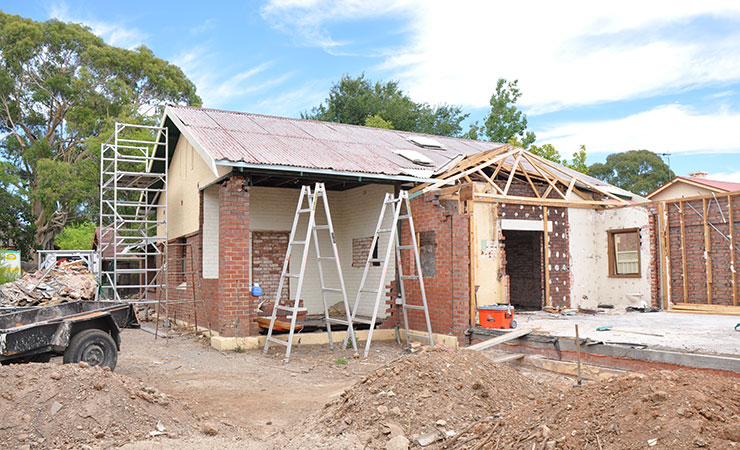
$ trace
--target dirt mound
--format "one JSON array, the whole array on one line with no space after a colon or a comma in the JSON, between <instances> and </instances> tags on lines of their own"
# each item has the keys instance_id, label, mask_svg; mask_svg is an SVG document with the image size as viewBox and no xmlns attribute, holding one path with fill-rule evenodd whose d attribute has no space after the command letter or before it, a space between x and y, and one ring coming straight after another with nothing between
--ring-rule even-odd
<instances>
[{"instance_id":1,"label":"dirt mound","mask_svg":"<svg viewBox=\"0 0 740 450\"><path fill-rule=\"evenodd\" d=\"M330 402L319 421L324 434L336 439L348 434L361 435L360 440L370 441L369 448L382 448L394 436L400 433L414 443L420 436L438 440L459 432L471 424L532 404L540 389L535 383L509 367L496 364L480 352L451 350L435 347L402 357L375 371L346 391L337 400Z\"/></svg>"},{"instance_id":2,"label":"dirt mound","mask_svg":"<svg viewBox=\"0 0 740 450\"><path fill-rule=\"evenodd\" d=\"M543 446L538 448L577 449L588 448L631 449L652 447L658 449L729 448L740 445L740 380L696 371L655 371L631 374L603 382L574 389L570 392L552 396L539 402L522 421L509 420L499 448L531 448L534 442Z\"/></svg>"},{"instance_id":3,"label":"dirt mound","mask_svg":"<svg viewBox=\"0 0 740 450\"><path fill-rule=\"evenodd\" d=\"M198 431L195 422L191 415L164 394L139 382L112 372L106 368L88 367L82 362L80 365L30 364L2 366L0 370L0 415L2 422L0 429L0 448L12 448L24 444L40 445L45 448L77 448L86 445L104 448L121 445L127 442L158 436L183 436Z\"/></svg>"}]
</instances>

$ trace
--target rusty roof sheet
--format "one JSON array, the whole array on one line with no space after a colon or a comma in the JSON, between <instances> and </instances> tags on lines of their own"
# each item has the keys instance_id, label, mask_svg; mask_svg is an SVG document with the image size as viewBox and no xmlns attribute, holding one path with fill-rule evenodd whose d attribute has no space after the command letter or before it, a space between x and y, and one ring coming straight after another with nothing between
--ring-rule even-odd
<instances>
[{"instance_id":1,"label":"rusty roof sheet","mask_svg":"<svg viewBox=\"0 0 740 450\"><path fill-rule=\"evenodd\" d=\"M411 136L420 134L394 130L381 129L328 122L278 117L184 106L168 106L167 113L175 116L217 163L244 163L282 166L389 175L413 175L441 168L460 154L472 154L500 147L504 144L447 137L425 135L441 143L445 150L420 147L406 139ZM419 166L393 152L404 149L416 151L433 161L434 167Z\"/></svg>"}]
</instances>

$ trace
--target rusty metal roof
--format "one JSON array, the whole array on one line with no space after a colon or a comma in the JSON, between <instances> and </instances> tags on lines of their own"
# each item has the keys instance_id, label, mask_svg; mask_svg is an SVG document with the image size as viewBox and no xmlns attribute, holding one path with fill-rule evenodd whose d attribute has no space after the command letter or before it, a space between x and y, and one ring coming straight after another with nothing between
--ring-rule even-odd
<instances>
[{"instance_id":1,"label":"rusty metal roof","mask_svg":"<svg viewBox=\"0 0 740 450\"><path fill-rule=\"evenodd\" d=\"M185 106L168 106L166 113L184 134L212 158L217 165L230 165L249 164L271 166L281 166L374 174L428 177L446 166L459 155L472 154L501 147L504 144L438 136L328 122L278 117ZM418 152L432 160L433 165L429 167L418 165L395 152L404 149ZM443 150L418 146L407 139L412 136L427 136L442 144Z\"/></svg>"}]
</instances>

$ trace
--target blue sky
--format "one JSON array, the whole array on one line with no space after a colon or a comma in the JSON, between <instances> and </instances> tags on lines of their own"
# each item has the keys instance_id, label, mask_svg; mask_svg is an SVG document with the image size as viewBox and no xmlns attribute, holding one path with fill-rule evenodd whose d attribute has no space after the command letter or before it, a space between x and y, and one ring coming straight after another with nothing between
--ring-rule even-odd
<instances>
[{"instance_id":1,"label":"blue sky","mask_svg":"<svg viewBox=\"0 0 740 450\"><path fill-rule=\"evenodd\" d=\"M364 72L373 79L397 80L416 102L459 104L476 120L482 120L497 78L518 79L523 95L519 104L528 116L530 129L538 134L538 143L552 143L565 155L585 144L589 153L589 162L603 161L609 153L642 148L661 153L670 152L671 168L679 175L705 169L714 178L740 182L740 2L704 0L700 2L623 1L619 2L521 2L414 0L295 0L203 2L121 1L0 1L0 10L40 20L55 19L84 23L111 44L126 47L146 44L159 56L179 65L196 85L206 107L294 117L323 101L332 83L346 73L356 75Z\"/></svg>"}]
</instances>

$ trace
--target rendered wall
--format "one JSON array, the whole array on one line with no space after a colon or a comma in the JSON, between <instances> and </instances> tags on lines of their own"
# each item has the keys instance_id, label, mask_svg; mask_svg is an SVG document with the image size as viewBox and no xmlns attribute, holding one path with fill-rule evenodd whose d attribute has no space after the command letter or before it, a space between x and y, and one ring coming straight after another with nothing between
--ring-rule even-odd
<instances>
[{"instance_id":1,"label":"rendered wall","mask_svg":"<svg viewBox=\"0 0 740 450\"><path fill-rule=\"evenodd\" d=\"M168 183L167 190L168 238L173 239L199 230L200 197L200 188L208 184L217 178L229 172L231 168L218 166L218 175L215 175L185 138L181 137L178 141L168 169ZM159 220L163 220L162 212L159 212L160 216ZM160 204L164 201L163 197Z\"/></svg>"},{"instance_id":2,"label":"rendered wall","mask_svg":"<svg viewBox=\"0 0 740 450\"><path fill-rule=\"evenodd\" d=\"M676 182L676 183L668 187L651 198L652 201L658 201L678 198L687 197L692 197L711 194L711 190L681 182Z\"/></svg>"},{"instance_id":3,"label":"rendered wall","mask_svg":"<svg viewBox=\"0 0 740 450\"><path fill-rule=\"evenodd\" d=\"M654 231L652 213L648 208L639 206L628 207L599 211L588 209L569 208L570 226L570 269L572 300L570 306L591 309L596 308L598 304L612 304L618 310L630 305L627 294L641 295L647 305L651 305L655 294L654 247ZM640 228L640 268L641 276L637 278L609 278L607 230Z\"/></svg>"},{"instance_id":4,"label":"rendered wall","mask_svg":"<svg viewBox=\"0 0 740 450\"><path fill-rule=\"evenodd\" d=\"M393 187L385 185L368 185L344 191L328 191L327 196L329 202L348 300L353 305L364 267L352 267L352 240L356 238L365 238L373 235L385 192L393 192ZM250 216L251 230L266 232L281 231L290 232L300 191L295 189L260 187L250 187L251 199ZM313 242L309 251L301 296L309 314L323 313L323 303L321 295L319 276ZM340 287L334 263L330 261L323 263L325 283L327 287ZM368 294L363 294L358 315L371 315L374 298ZM293 250L290 269L291 273L299 273L303 247L297 246ZM327 231L320 231L321 256L332 256L332 249ZM371 267L368 274L367 287L377 288L382 267ZM297 234L297 240L304 240L306 230L307 216L303 216ZM341 295L330 293L327 296L329 306L341 300ZM392 279L395 272L395 257L391 257L388 279ZM324 223L324 212L321 206L317 212L317 223ZM290 284L291 296L294 297L297 289L297 280L293 279ZM384 250L387 242L387 237L383 236L380 242L379 250ZM261 283L260 274L252 273L252 281ZM391 219L388 213L383 225L388 228ZM381 306L378 317L385 317L385 308Z\"/></svg>"}]
</instances>

